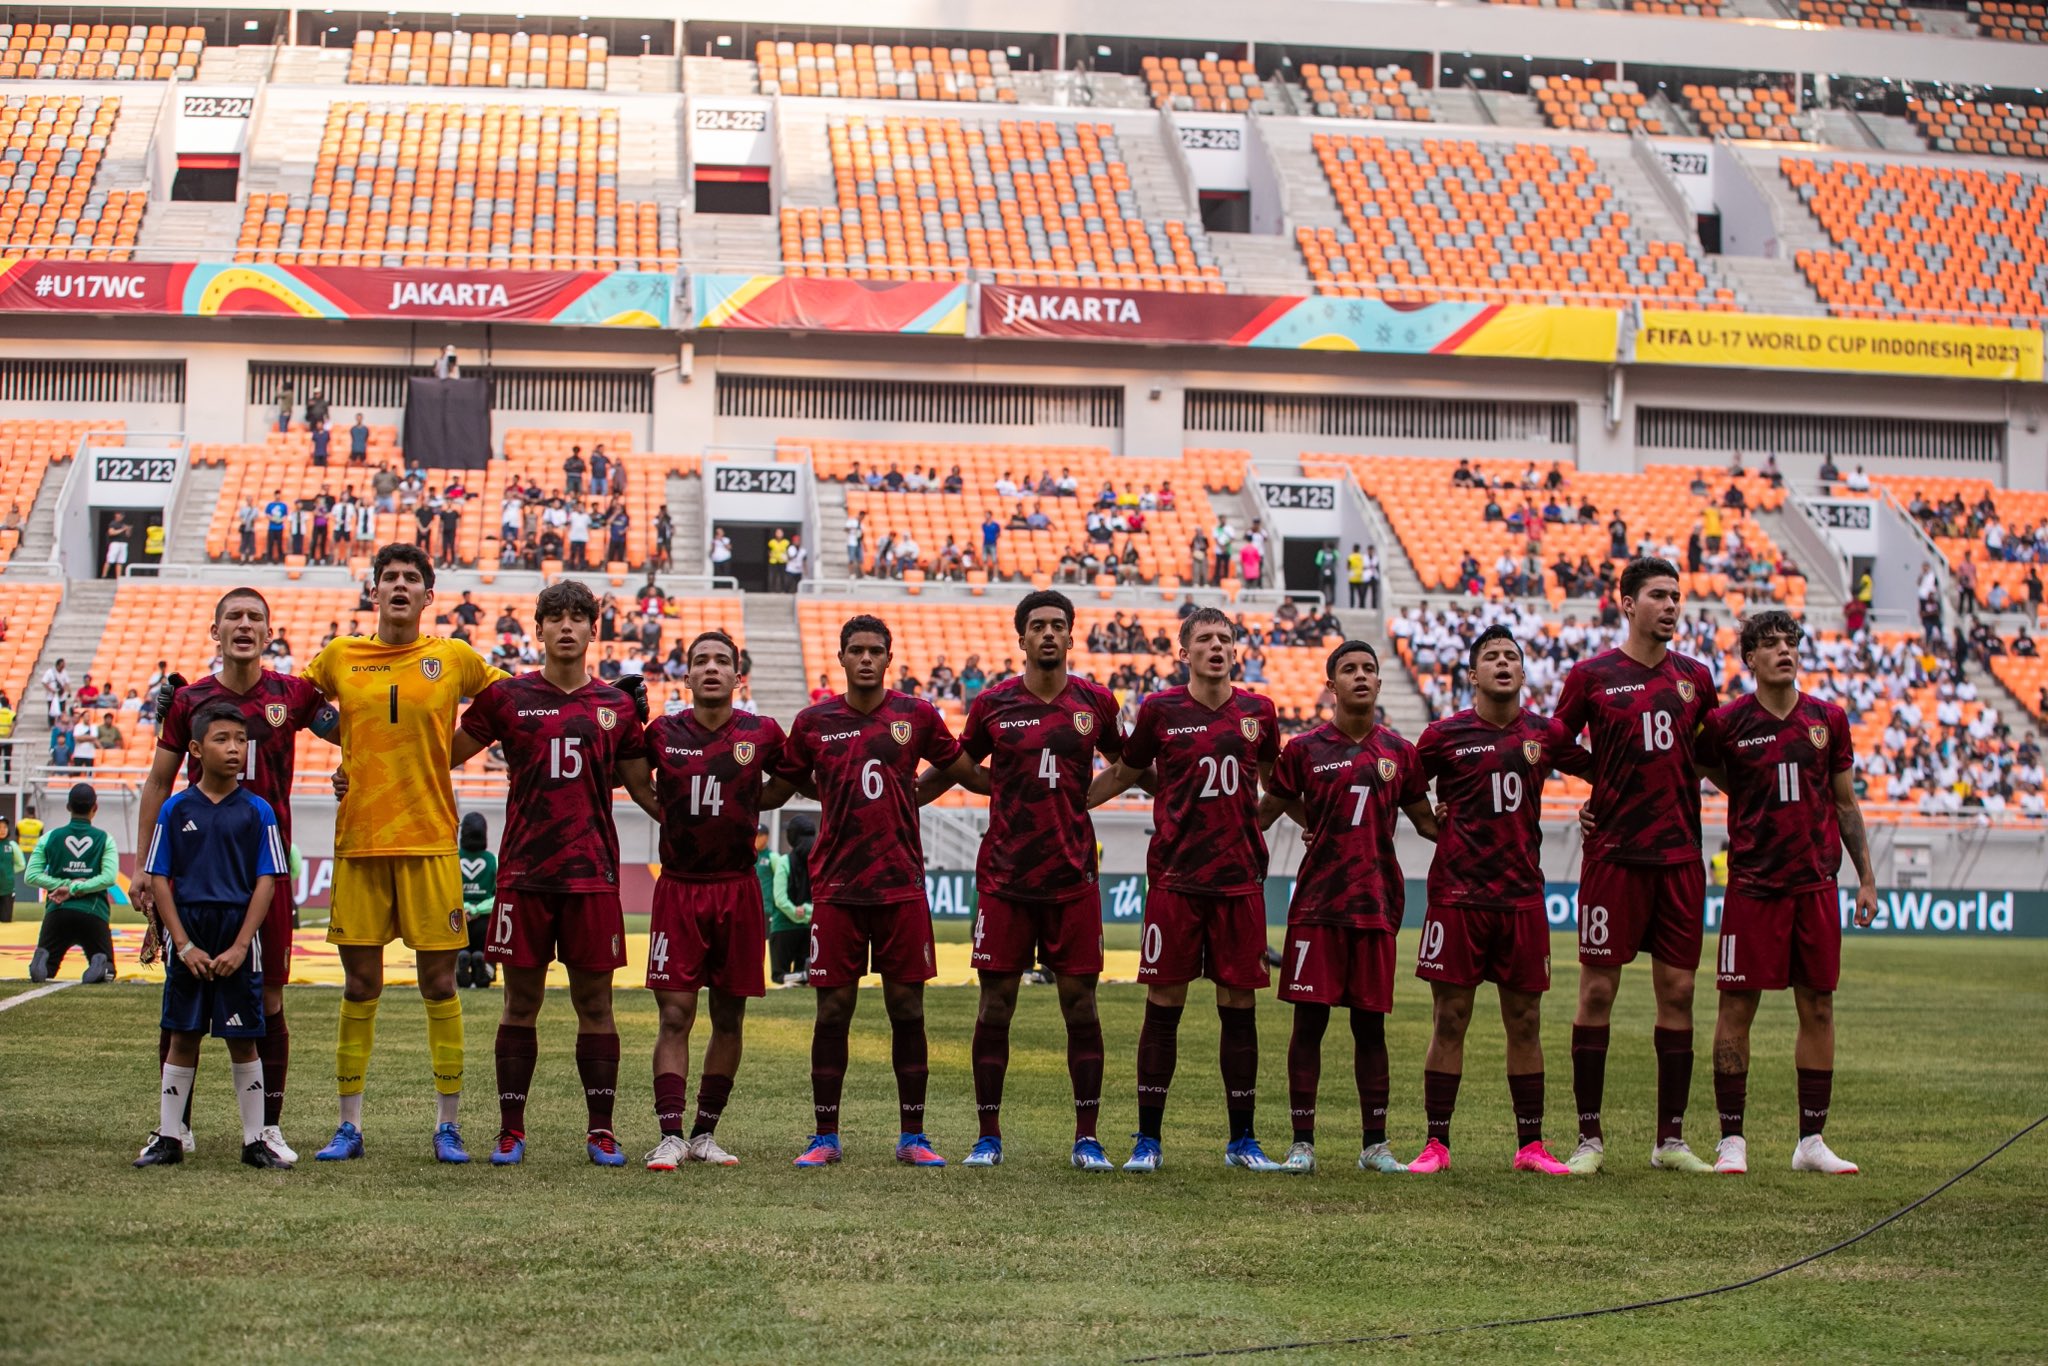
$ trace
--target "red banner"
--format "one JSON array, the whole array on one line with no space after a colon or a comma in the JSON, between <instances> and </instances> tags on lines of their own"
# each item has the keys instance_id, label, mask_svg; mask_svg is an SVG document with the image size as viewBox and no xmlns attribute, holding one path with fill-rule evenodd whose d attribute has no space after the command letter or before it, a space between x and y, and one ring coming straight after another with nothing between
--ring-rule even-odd
<instances>
[{"instance_id":1,"label":"red banner","mask_svg":"<svg viewBox=\"0 0 2048 1366\"><path fill-rule=\"evenodd\" d=\"M964 335L966 322L966 286L943 282L838 280L797 277L702 274L692 276L695 327Z\"/></svg>"},{"instance_id":2,"label":"red banner","mask_svg":"<svg viewBox=\"0 0 2048 1366\"><path fill-rule=\"evenodd\" d=\"M1196 344L1241 345L1260 330L1262 319L1285 312L1297 298L1235 294L1196 294L1023 286L985 285L981 288L980 335L988 337L1042 337L1169 341Z\"/></svg>"},{"instance_id":3,"label":"red banner","mask_svg":"<svg viewBox=\"0 0 2048 1366\"><path fill-rule=\"evenodd\" d=\"M34 260L11 258L0 261L0 311L88 314L123 313L165 314L182 311L176 302L183 292L183 278L192 267L170 264Z\"/></svg>"}]
</instances>

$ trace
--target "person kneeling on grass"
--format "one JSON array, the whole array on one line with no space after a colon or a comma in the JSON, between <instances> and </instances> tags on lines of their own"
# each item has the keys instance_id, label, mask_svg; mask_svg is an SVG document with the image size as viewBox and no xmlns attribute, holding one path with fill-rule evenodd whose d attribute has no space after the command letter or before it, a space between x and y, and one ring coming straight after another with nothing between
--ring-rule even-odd
<instances>
[{"instance_id":1,"label":"person kneeling on grass","mask_svg":"<svg viewBox=\"0 0 2048 1366\"><path fill-rule=\"evenodd\" d=\"M263 1141L265 1089L257 1042L265 1033L260 958L252 946L271 903L274 880L285 873L287 859L272 806L240 785L250 740L240 707L220 701L204 706L191 722L190 750L201 766L200 780L166 800L159 811L143 872L154 879L155 902L168 946L161 1026L170 1036L162 1073L159 1124L135 1167L182 1163L185 1154L179 1137L186 1098L195 1076L201 1037L208 1031L227 1042L243 1129L242 1162L256 1168L289 1169L293 1164Z\"/></svg>"}]
</instances>

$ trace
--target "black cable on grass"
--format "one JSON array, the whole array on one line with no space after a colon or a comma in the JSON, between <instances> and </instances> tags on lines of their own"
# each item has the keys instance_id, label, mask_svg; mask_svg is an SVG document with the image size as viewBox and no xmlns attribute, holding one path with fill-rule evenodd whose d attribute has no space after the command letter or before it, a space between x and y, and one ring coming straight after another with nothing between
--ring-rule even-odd
<instances>
[{"instance_id":1,"label":"black cable on grass","mask_svg":"<svg viewBox=\"0 0 2048 1366\"><path fill-rule=\"evenodd\" d=\"M1414 1331L1181 1352L1129 1358L1126 1363L1148 1363L1263 1354L1338 1346L1363 1345L1411 1341L1481 1331L1590 1319L1695 1301L1752 1287L1851 1247L1921 1207L1982 1167L2038 1127L2048 1123L2048 1115L2043 1115L2013 1134L1983 1156L1926 1193L1851 1236L1825 1248L1747 1279L1693 1292L1624 1304L1526 1318L1494 1321Z\"/></svg>"}]
</instances>

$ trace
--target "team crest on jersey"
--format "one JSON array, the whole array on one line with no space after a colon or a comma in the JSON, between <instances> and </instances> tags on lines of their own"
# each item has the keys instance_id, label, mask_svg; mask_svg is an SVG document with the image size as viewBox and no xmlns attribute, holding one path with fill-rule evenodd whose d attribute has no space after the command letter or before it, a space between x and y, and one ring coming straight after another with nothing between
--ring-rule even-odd
<instances>
[{"instance_id":1,"label":"team crest on jersey","mask_svg":"<svg viewBox=\"0 0 2048 1366\"><path fill-rule=\"evenodd\" d=\"M1095 727L1096 717L1092 712L1084 711L1078 711L1072 714L1072 719L1074 727L1081 736L1086 737L1091 735Z\"/></svg>"},{"instance_id":2,"label":"team crest on jersey","mask_svg":"<svg viewBox=\"0 0 2048 1366\"><path fill-rule=\"evenodd\" d=\"M440 658L430 657L420 660L420 668L423 675L428 681L436 681L441 677L443 663Z\"/></svg>"},{"instance_id":3,"label":"team crest on jersey","mask_svg":"<svg viewBox=\"0 0 2048 1366\"><path fill-rule=\"evenodd\" d=\"M451 932L459 933L464 930L463 910L459 906L449 912L449 925Z\"/></svg>"},{"instance_id":4,"label":"team crest on jersey","mask_svg":"<svg viewBox=\"0 0 2048 1366\"><path fill-rule=\"evenodd\" d=\"M1815 749L1823 750L1827 747L1828 739L1828 732L1825 725L1816 723L1809 726L1807 730L1808 738Z\"/></svg>"},{"instance_id":5,"label":"team crest on jersey","mask_svg":"<svg viewBox=\"0 0 2048 1366\"><path fill-rule=\"evenodd\" d=\"M273 702L265 705L264 711L265 719L274 728L280 728L284 726L288 716L288 709L285 703Z\"/></svg>"},{"instance_id":6,"label":"team crest on jersey","mask_svg":"<svg viewBox=\"0 0 2048 1366\"><path fill-rule=\"evenodd\" d=\"M890 736L900 745L908 744L911 738L913 728L911 722L904 720L890 722Z\"/></svg>"},{"instance_id":7,"label":"team crest on jersey","mask_svg":"<svg viewBox=\"0 0 2048 1366\"><path fill-rule=\"evenodd\" d=\"M733 755L737 763L743 766L750 764L754 759L756 751L756 742L749 740L734 742L732 749Z\"/></svg>"},{"instance_id":8,"label":"team crest on jersey","mask_svg":"<svg viewBox=\"0 0 2048 1366\"><path fill-rule=\"evenodd\" d=\"M1688 680L1679 680L1676 685L1677 692L1682 701L1689 703L1694 700L1696 690L1692 682Z\"/></svg>"},{"instance_id":9,"label":"team crest on jersey","mask_svg":"<svg viewBox=\"0 0 2048 1366\"><path fill-rule=\"evenodd\" d=\"M1382 782L1390 782L1396 776L1397 766L1394 760L1388 757L1380 757L1377 762L1377 770Z\"/></svg>"},{"instance_id":10,"label":"team crest on jersey","mask_svg":"<svg viewBox=\"0 0 2048 1366\"><path fill-rule=\"evenodd\" d=\"M1527 763L1534 765L1540 761L1543 750L1542 742L1534 739L1525 739L1522 743L1522 752Z\"/></svg>"},{"instance_id":11,"label":"team crest on jersey","mask_svg":"<svg viewBox=\"0 0 2048 1366\"><path fill-rule=\"evenodd\" d=\"M601 729L609 731L616 727L618 719L616 712L607 707L600 706L596 710L596 716Z\"/></svg>"},{"instance_id":12,"label":"team crest on jersey","mask_svg":"<svg viewBox=\"0 0 2048 1366\"><path fill-rule=\"evenodd\" d=\"M1247 740L1256 743L1260 735L1260 722L1255 718L1248 717L1240 719L1240 728L1241 732Z\"/></svg>"}]
</instances>

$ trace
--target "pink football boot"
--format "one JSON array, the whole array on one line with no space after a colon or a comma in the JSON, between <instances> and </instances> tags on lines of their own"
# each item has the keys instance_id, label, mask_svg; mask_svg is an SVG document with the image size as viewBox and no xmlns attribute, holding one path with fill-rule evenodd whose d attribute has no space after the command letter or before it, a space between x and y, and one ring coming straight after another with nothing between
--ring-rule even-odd
<instances>
[{"instance_id":1,"label":"pink football boot","mask_svg":"<svg viewBox=\"0 0 2048 1366\"><path fill-rule=\"evenodd\" d=\"M1512 1169L1517 1172L1530 1172L1556 1176L1570 1175L1570 1169L1548 1152L1540 1140L1524 1145L1516 1154L1513 1160Z\"/></svg>"},{"instance_id":2,"label":"pink football boot","mask_svg":"<svg viewBox=\"0 0 2048 1366\"><path fill-rule=\"evenodd\" d=\"M1406 1165L1409 1174L1433 1174L1449 1170L1451 1165L1450 1154L1447 1147L1435 1138L1430 1138L1416 1158Z\"/></svg>"}]
</instances>

